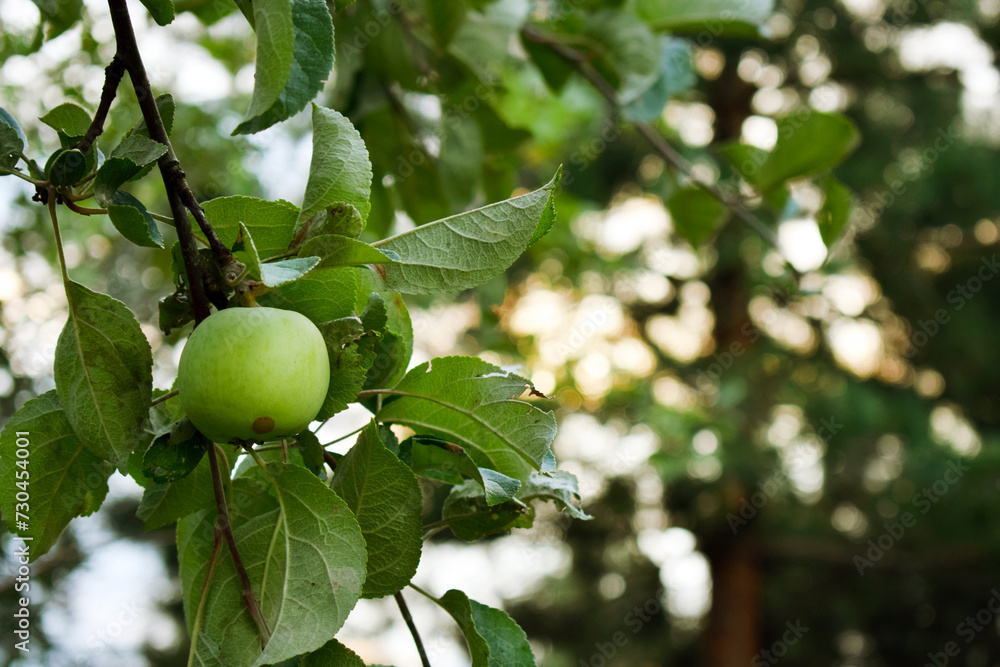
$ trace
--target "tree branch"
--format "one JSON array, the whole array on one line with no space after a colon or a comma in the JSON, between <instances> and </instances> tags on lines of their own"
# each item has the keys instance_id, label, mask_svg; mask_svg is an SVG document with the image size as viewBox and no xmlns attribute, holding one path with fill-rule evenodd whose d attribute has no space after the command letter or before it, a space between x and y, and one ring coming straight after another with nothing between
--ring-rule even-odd
<instances>
[{"instance_id":1,"label":"tree branch","mask_svg":"<svg viewBox=\"0 0 1000 667\"><path fill-rule=\"evenodd\" d=\"M116 59L120 59L129 73L151 139L166 146L168 151L157 161L168 193L174 193L185 208L191 211L226 275L235 270L232 265L237 262L229 250L218 237L189 186L172 147L161 117L139 52L125 0L108 0L117 41ZM195 248L186 215L183 223L175 217L179 237L182 225L187 228L185 235L190 242L190 248ZM181 237L182 249L186 240ZM237 276L242 273L241 269L235 272Z\"/></svg>"},{"instance_id":2,"label":"tree branch","mask_svg":"<svg viewBox=\"0 0 1000 667\"><path fill-rule=\"evenodd\" d=\"M105 80L98 109L90 127L82 139L74 147L84 153L89 150L95 140L102 134L106 120L112 104L116 96L118 87L126 69L125 64L116 54L105 69Z\"/></svg>"},{"instance_id":3,"label":"tree branch","mask_svg":"<svg viewBox=\"0 0 1000 667\"><path fill-rule=\"evenodd\" d=\"M412 635L421 659L421 663L423 667L430 667L430 663L418 631L400 590L393 594L404 620Z\"/></svg>"},{"instance_id":4,"label":"tree branch","mask_svg":"<svg viewBox=\"0 0 1000 667\"><path fill-rule=\"evenodd\" d=\"M695 175L693 165L676 150L657 130L647 123L638 121L633 123L637 129L667 161L679 171L687 176L698 186L727 206L734 214L758 233L774 247L778 248L778 241L772 230L768 227L743 204L739 197L723 190L715 184L704 182ZM582 53L539 32L529 26L525 26L521 32L523 38L547 47L568 62L601 94L616 113L620 114L622 108L615 89L590 63Z\"/></svg>"}]
</instances>

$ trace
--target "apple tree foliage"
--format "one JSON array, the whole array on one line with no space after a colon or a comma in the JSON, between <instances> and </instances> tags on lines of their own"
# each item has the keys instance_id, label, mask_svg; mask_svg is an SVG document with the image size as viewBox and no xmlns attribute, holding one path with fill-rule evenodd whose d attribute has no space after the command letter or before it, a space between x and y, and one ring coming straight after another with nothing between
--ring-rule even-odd
<instances>
[{"instance_id":1,"label":"apple tree foliage","mask_svg":"<svg viewBox=\"0 0 1000 667\"><path fill-rule=\"evenodd\" d=\"M771 1L555 2L545 11L507 0L387 1L258 0L250 2L143 0L152 21L168 26L183 9L209 25L238 10L256 34L254 88L232 135L254 135L305 112L311 119L312 150L307 178L295 203L250 196L231 173L191 190L182 171L190 130L215 120L147 87L122 0L110 0L118 46L98 109L67 99L39 117L60 145L47 157L37 151L11 113L0 110L0 174L29 181L49 214L65 290L68 318L55 350L54 388L28 401L9 419L0 438L0 510L9 532L32 539L32 559L49 550L71 520L99 510L112 474L127 474L145 489L137 514L149 530L175 523L184 612L191 639L190 665L361 665L335 637L359 599L397 595L411 583L430 524L468 542L533 524L535 501L552 501L571 518L586 519L572 475L560 469L551 449L557 424L544 396L524 377L475 357L447 356L409 367L415 333L402 295L450 294L486 285L554 229L562 167L533 168L524 183L516 160L531 135L501 114L496 98L519 83L501 68L514 55L553 93L580 77L603 97L616 120L655 134L666 103L696 82L689 55L696 36L708 31L714 39L753 38L773 8ZM249 447L251 456L237 465L238 447L208 441L187 421L176 395L153 385L153 355L136 314L121 301L86 286L65 259L59 231L78 216L105 217L125 240L159 254L173 281L155 314L164 335L185 335L214 308L260 305L299 312L320 327L330 356L330 386L317 419L327 420L357 402L369 409L373 418L342 457L308 429L289 441ZM735 142L720 148L720 165L761 197L761 210L779 220L799 215L788 182L811 178L826 198L817 216L825 242L834 242L849 219L851 192L830 173L859 143L855 126L840 114L806 110L779 119L777 141L770 152ZM454 590L427 594L457 621L475 665L535 665L526 635L511 618ZM755 220L737 199L698 178L685 159L666 156L685 176L666 200L678 233L695 247L710 241L733 216ZM77 3L39 4L44 24L35 43L8 42L4 48L26 55L86 17ZM31 433L30 522L17 524L17 432ZM439 513L425 524L420 478L451 487ZM567 106L555 120L587 142L598 133ZM438 110L420 118L408 110L416 94L435 96ZM443 128L434 150L428 149L427 124L437 114ZM244 56L243 45L220 42L214 48ZM155 173L161 173L168 197L152 191ZM585 166L586 158L572 154L567 169ZM565 182L578 194L588 181Z\"/></svg>"}]
</instances>

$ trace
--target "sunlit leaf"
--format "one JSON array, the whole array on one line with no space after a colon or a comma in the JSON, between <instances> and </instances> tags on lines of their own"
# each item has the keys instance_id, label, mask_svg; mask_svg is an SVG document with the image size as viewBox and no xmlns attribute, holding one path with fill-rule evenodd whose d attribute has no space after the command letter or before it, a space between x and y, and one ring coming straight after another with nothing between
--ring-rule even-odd
<instances>
[{"instance_id":1,"label":"sunlit leaf","mask_svg":"<svg viewBox=\"0 0 1000 667\"><path fill-rule=\"evenodd\" d=\"M406 424L416 431L462 444L478 466L489 468L517 479L526 479L531 469L538 469L556 434L555 417L518 398L531 386L527 380L476 358L468 357L443 357L420 365L409 371L396 386L383 392L385 398L378 416L381 422Z\"/></svg>"}]
</instances>

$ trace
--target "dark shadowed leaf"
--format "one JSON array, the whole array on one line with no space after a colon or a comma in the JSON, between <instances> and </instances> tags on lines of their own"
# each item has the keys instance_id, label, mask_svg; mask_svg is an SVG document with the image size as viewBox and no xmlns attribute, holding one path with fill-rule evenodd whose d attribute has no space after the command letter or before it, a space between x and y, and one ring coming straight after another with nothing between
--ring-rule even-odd
<instances>
[{"instance_id":1,"label":"dark shadowed leaf","mask_svg":"<svg viewBox=\"0 0 1000 667\"><path fill-rule=\"evenodd\" d=\"M150 406L152 386L152 357L150 347L133 314L125 305L109 296L94 292L72 280L66 286L69 317L57 341L54 376L59 399L67 418L88 449L124 471L129 453L149 442L142 427Z\"/></svg>"},{"instance_id":2,"label":"dark shadowed leaf","mask_svg":"<svg viewBox=\"0 0 1000 667\"><path fill-rule=\"evenodd\" d=\"M332 487L347 503L358 519L369 554L363 598L375 598L390 595L406 586L415 573L421 555L422 497L420 487L412 471L381 443L375 423L371 421L362 432L356 443L337 465Z\"/></svg>"}]
</instances>

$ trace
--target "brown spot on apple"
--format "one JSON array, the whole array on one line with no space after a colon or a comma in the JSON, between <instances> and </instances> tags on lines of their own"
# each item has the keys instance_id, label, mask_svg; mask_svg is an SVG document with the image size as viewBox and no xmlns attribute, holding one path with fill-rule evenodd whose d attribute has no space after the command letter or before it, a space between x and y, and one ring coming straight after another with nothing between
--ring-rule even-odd
<instances>
[{"instance_id":1,"label":"brown spot on apple","mask_svg":"<svg viewBox=\"0 0 1000 667\"><path fill-rule=\"evenodd\" d=\"M261 416L254 420L252 427L254 432L260 435L266 434L270 432L274 429L275 425L274 419L268 416Z\"/></svg>"}]
</instances>

